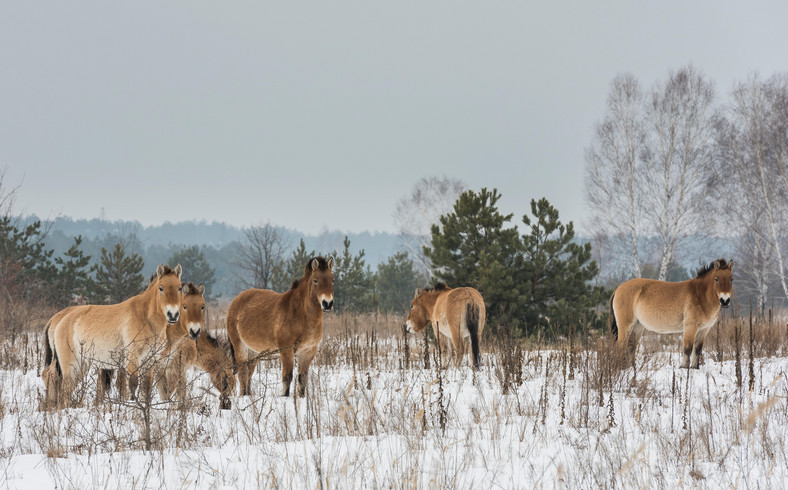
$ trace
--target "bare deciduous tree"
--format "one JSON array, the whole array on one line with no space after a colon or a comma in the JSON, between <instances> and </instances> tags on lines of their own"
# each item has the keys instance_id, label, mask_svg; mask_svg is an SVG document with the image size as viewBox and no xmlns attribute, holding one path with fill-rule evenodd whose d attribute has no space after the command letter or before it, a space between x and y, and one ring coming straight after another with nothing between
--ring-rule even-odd
<instances>
[{"instance_id":1,"label":"bare deciduous tree","mask_svg":"<svg viewBox=\"0 0 788 490\"><path fill-rule=\"evenodd\" d=\"M243 273L243 287L265 289L271 289L274 285L274 280L278 272L284 265L284 255L288 247L286 239L280 230L273 226L269 222L264 225L252 226L244 231L244 241L237 246L235 264Z\"/></svg>"},{"instance_id":2,"label":"bare deciduous tree","mask_svg":"<svg viewBox=\"0 0 788 490\"><path fill-rule=\"evenodd\" d=\"M394 220L397 230L417 269L428 277L431 277L431 264L423 251L425 246L431 246L431 227L435 224L440 225L439 218L452 210L454 204L459 196L467 187L461 180L444 176L440 177L432 176L421 179L413 188L410 194L400 199L397 204L394 214Z\"/></svg>"},{"instance_id":3,"label":"bare deciduous tree","mask_svg":"<svg viewBox=\"0 0 788 490\"><path fill-rule=\"evenodd\" d=\"M703 204L707 200L706 183L712 170L713 154L713 107L715 96L712 83L708 81L691 65L669 74L664 84L657 84L653 89L645 110L647 136L643 160L644 165L642 175L645 204L643 208L649 231L656 234L659 238L661 247L658 280L666 280L669 265L674 256L675 248L682 240L701 229L704 221L713 214L707 212Z\"/></svg>"},{"instance_id":4,"label":"bare deciduous tree","mask_svg":"<svg viewBox=\"0 0 788 490\"><path fill-rule=\"evenodd\" d=\"M638 241L643 228L643 197L640 155L644 149L646 130L643 115L643 94L635 77L630 74L621 74L612 81L607 102L607 111L603 121L596 125L593 140L585 155L585 180L586 198L592 210L594 231L607 236L608 240L618 253L626 256L635 277L642 277Z\"/></svg>"},{"instance_id":5,"label":"bare deciduous tree","mask_svg":"<svg viewBox=\"0 0 788 490\"><path fill-rule=\"evenodd\" d=\"M761 309L765 304L770 273L778 279L784 295L788 299L788 283L785 266L785 239L788 226L785 221L788 214L788 133L788 80L783 74L764 81L754 74L745 82L736 84L732 94L733 99L724 118L718 123L717 136L718 157L717 166L718 182L728 182L728 195L737 200L723 203L720 208L734 227L743 230L742 239L751 241L743 246L754 261L750 266L751 281L756 289Z\"/></svg>"}]
</instances>

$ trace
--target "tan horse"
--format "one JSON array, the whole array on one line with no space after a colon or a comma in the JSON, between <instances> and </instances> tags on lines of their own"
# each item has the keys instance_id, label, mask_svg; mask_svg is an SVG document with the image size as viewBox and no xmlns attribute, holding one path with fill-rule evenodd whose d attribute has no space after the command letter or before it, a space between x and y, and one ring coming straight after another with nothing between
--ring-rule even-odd
<instances>
[{"instance_id":1,"label":"tan horse","mask_svg":"<svg viewBox=\"0 0 788 490\"><path fill-rule=\"evenodd\" d=\"M290 290L281 294L270 290L250 289L242 292L230 304L227 316L227 329L239 378L241 396L251 395L251 377L259 361L258 353L270 350L279 350L282 367L282 396L289 396L295 356L299 365L297 384L299 397L305 394L309 366L314 357L323 334L323 312L333 309L333 258L316 257L307 262L302 278L293 282Z\"/></svg>"},{"instance_id":2,"label":"tan horse","mask_svg":"<svg viewBox=\"0 0 788 490\"><path fill-rule=\"evenodd\" d=\"M683 359L680 367L697 369L702 361L702 347L708 333L717 320L720 308L730 307L732 292L732 276L733 260L719 259L698 271L696 278L674 283L638 278L627 281L617 287L610 300L610 329L620 347L628 344L629 352L633 355L644 329L660 333L683 333Z\"/></svg>"},{"instance_id":3,"label":"tan horse","mask_svg":"<svg viewBox=\"0 0 788 490\"><path fill-rule=\"evenodd\" d=\"M479 342L486 322L486 310L482 296L475 288L463 287L452 289L439 282L434 288L417 289L411 303L406 325L407 332L419 332L432 323L437 339L441 344L442 350L447 357L451 355L453 346L456 366L460 365L465 352L470 346L474 368L478 368L480 361Z\"/></svg>"},{"instance_id":4,"label":"tan horse","mask_svg":"<svg viewBox=\"0 0 788 490\"><path fill-rule=\"evenodd\" d=\"M186 368L197 368L209 374L212 384L220 392L220 409L231 409L230 395L234 392L235 380L231 347L228 339L208 334L203 334L195 341L186 340L179 343L177 348L170 356L170 361L167 366L163 383L159 385L160 394L163 400L171 397L174 392L185 393L186 387Z\"/></svg>"},{"instance_id":5,"label":"tan horse","mask_svg":"<svg viewBox=\"0 0 788 490\"><path fill-rule=\"evenodd\" d=\"M137 376L143 372L143 392L149 397L154 366L166 344L166 330L168 324L175 324L180 316L181 284L180 280L181 266L176 266L174 270L159 264L155 277L145 291L121 303L113 305L91 305L75 307L48 329L50 337L54 337L54 358L63 382L63 394L68 401L78 378L85 373L81 371L93 361L105 369L111 369L122 362L126 367L127 373L132 376L131 392L135 392ZM125 389L120 386L121 398L125 398Z\"/></svg>"}]
</instances>

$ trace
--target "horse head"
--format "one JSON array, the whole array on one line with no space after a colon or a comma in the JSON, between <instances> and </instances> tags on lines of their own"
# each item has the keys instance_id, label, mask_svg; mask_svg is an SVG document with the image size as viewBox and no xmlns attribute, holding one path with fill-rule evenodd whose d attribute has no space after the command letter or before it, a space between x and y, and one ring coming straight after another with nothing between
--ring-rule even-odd
<instances>
[{"instance_id":1,"label":"horse head","mask_svg":"<svg viewBox=\"0 0 788 490\"><path fill-rule=\"evenodd\" d=\"M164 266L160 264L157 268L155 277L152 282L157 289L157 310L161 311L166 318L168 324L173 324L177 323L180 316L181 293L182 289L180 278L182 270L180 263L173 270L168 266Z\"/></svg>"},{"instance_id":2,"label":"horse head","mask_svg":"<svg viewBox=\"0 0 788 490\"><path fill-rule=\"evenodd\" d=\"M204 298L205 286L201 283L198 287L191 283L182 285L182 312L180 316L180 322L184 329L191 339L196 339L200 334L204 324L205 302Z\"/></svg>"},{"instance_id":3,"label":"horse head","mask_svg":"<svg viewBox=\"0 0 788 490\"><path fill-rule=\"evenodd\" d=\"M416 289L414 297L410 304L410 308L406 324L406 331L410 333L420 332L426 328L430 323L430 315L424 300L424 290L420 289Z\"/></svg>"},{"instance_id":4,"label":"horse head","mask_svg":"<svg viewBox=\"0 0 788 490\"><path fill-rule=\"evenodd\" d=\"M714 291L719 300L721 308L728 308L731 303L733 276L732 278L733 259L728 262L724 259L719 259L713 263L714 268L713 272L714 282Z\"/></svg>"},{"instance_id":5,"label":"horse head","mask_svg":"<svg viewBox=\"0 0 788 490\"><path fill-rule=\"evenodd\" d=\"M327 259L319 256L310 260L305 268L305 277L308 281L308 285L311 293L316 299L324 312L333 310L334 300L333 284L334 280L333 274L334 260L331 256Z\"/></svg>"}]
</instances>

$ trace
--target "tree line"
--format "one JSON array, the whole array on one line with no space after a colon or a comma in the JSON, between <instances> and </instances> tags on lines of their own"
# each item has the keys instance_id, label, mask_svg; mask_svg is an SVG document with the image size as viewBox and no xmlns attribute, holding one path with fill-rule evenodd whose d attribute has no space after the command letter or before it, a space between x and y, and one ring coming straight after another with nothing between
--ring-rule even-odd
<instances>
[{"instance_id":1,"label":"tree line","mask_svg":"<svg viewBox=\"0 0 788 490\"><path fill-rule=\"evenodd\" d=\"M627 264L619 269L607 268L608 277L648 277L648 264L657 264L657 279L668 279L670 266L682 253L686 255L688 243L707 237L709 243L704 252L715 248L713 241L731 240L737 264L737 292L740 302L752 298L762 314L775 298L788 299L788 136L788 74L778 74L767 79L755 74L735 83L725 99L719 95L711 80L693 66L685 66L646 88L634 75L626 73L616 76L610 85L605 114L597 124L585 157L585 195L593 214L595 258L603 264Z\"/></svg>"}]
</instances>

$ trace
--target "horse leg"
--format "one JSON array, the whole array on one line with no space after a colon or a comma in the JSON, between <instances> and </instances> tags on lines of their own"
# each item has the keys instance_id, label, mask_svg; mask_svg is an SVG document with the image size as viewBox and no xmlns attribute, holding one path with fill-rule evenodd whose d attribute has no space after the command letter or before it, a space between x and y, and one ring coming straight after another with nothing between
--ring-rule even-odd
<instances>
[{"instance_id":1,"label":"horse leg","mask_svg":"<svg viewBox=\"0 0 788 490\"><path fill-rule=\"evenodd\" d=\"M297 392L299 397L304 397L306 393L307 382L308 378L308 371L311 363L317 352L317 346L305 349L298 353L298 373L296 387L297 385Z\"/></svg>"},{"instance_id":2,"label":"horse leg","mask_svg":"<svg viewBox=\"0 0 788 490\"><path fill-rule=\"evenodd\" d=\"M691 367L690 360L696 340L698 331L698 323L690 322L684 324L683 341L683 358L679 368L691 368L689 367L697 368L697 359Z\"/></svg>"},{"instance_id":3,"label":"horse leg","mask_svg":"<svg viewBox=\"0 0 788 490\"><path fill-rule=\"evenodd\" d=\"M460 367L463 359L465 348L464 340L461 336L458 325L457 327L451 326L451 332L452 336L451 340L453 344L455 349L454 356L454 362L456 367Z\"/></svg>"},{"instance_id":4,"label":"horse leg","mask_svg":"<svg viewBox=\"0 0 788 490\"><path fill-rule=\"evenodd\" d=\"M105 397L111 388L111 384L113 373L113 371L109 369L98 369L98 375L96 395L94 404L98 405L103 402Z\"/></svg>"},{"instance_id":5,"label":"horse leg","mask_svg":"<svg viewBox=\"0 0 788 490\"><path fill-rule=\"evenodd\" d=\"M294 352L292 348L287 348L280 352L280 356L282 367L282 396L288 397L290 393L290 386L293 378L294 356Z\"/></svg>"},{"instance_id":6,"label":"horse leg","mask_svg":"<svg viewBox=\"0 0 788 490\"><path fill-rule=\"evenodd\" d=\"M706 328L696 334L694 345L694 352L695 356L693 361L690 366L695 369L699 369L700 365L704 364L704 360L702 350L706 337L711 329L712 328Z\"/></svg>"},{"instance_id":7,"label":"horse leg","mask_svg":"<svg viewBox=\"0 0 788 490\"><path fill-rule=\"evenodd\" d=\"M252 396L251 385L251 378L254 371L254 367L250 367L250 357L254 357L254 353L244 346L239 344L238 348L234 348L235 356L235 362L237 365L237 372L239 384L239 396Z\"/></svg>"}]
</instances>

